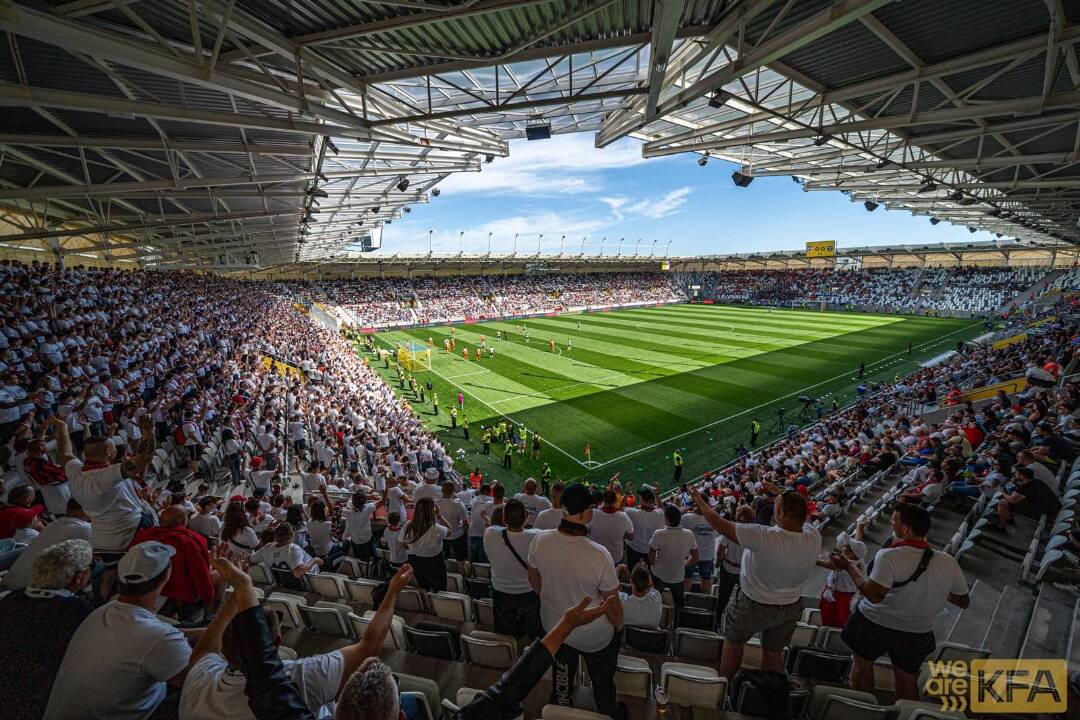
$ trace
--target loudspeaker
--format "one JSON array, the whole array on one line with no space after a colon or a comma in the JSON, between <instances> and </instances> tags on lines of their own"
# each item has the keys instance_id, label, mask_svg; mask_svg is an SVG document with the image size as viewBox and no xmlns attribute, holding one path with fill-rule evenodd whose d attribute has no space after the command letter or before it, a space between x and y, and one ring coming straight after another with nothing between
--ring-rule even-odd
<instances>
[{"instance_id":1,"label":"loudspeaker","mask_svg":"<svg viewBox=\"0 0 1080 720\"><path fill-rule=\"evenodd\" d=\"M745 175L738 171L732 173L731 179L737 187L748 187L754 179L752 176Z\"/></svg>"},{"instance_id":2,"label":"loudspeaker","mask_svg":"<svg viewBox=\"0 0 1080 720\"><path fill-rule=\"evenodd\" d=\"M550 124L545 124L541 125L530 125L526 127L526 139L531 141L536 140L550 139L551 135L551 128Z\"/></svg>"}]
</instances>

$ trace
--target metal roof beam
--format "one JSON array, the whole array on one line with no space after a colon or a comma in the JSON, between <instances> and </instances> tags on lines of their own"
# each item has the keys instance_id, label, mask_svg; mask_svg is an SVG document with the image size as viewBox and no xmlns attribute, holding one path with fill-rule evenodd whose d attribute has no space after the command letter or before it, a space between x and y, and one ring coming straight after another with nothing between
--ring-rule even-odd
<instances>
[{"instance_id":1,"label":"metal roof beam","mask_svg":"<svg viewBox=\"0 0 1080 720\"><path fill-rule=\"evenodd\" d=\"M48 238L69 237L106 233L122 234L136 230L155 229L196 224L203 224L285 216L297 216L302 212L298 209L291 210L246 212L212 215L173 216L169 218L119 224L109 224L72 228L60 228L22 233L15 235L0 235L0 243L18 242Z\"/></svg>"},{"instance_id":2,"label":"metal roof beam","mask_svg":"<svg viewBox=\"0 0 1080 720\"><path fill-rule=\"evenodd\" d=\"M652 117L655 113L676 35L678 25L685 7L685 0L654 0L653 5L652 30L650 42L648 88L645 113L646 117Z\"/></svg>"},{"instance_id":3,"label":"metal roof beam","mask_svg":"<svg viewBox=\"0 0 1080 720\"><path fill-rule=\"evenodd\" d=\"M861 133L872 130L896 130L924 124L940 124L1025 113L1068 109L1080 107L1080 92L1070 92L1044 97L1038 96L967 106L949 108L905 115L848 120L815 128L801 128L712 140L674 147L663 147L664 141L647 142L643 147L644 157L654 157L688 152L772 143L783 143L793 140ZM924 144L928 140L913 135L909 141L914 144ZM974 128L970 131L976 135L993 131L989 128Z\"/></svg>"},{"instance_id":4,"label":"metal roof beam","mask_svg":"<svg viewBox=\"0 0 1080 720\"><path fill-rule=\"evenodd\" d=\"M232 142L217 143L213 142L182 142L149 138L126 137L55 136L34 134L0 133L0 144L23 146L92 148L98 149L167 151L242 154L296 156L306 156L311 154L311 147L303 143L266 145Z\"/></svg>"}]
</instances>

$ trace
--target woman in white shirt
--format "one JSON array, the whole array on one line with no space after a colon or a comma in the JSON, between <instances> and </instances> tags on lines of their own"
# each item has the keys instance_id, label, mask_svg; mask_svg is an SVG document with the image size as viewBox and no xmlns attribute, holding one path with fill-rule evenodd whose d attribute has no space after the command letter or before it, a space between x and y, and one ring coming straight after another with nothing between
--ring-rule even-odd
<instances>
[{"instance_id":1,"label":"woman in white shirt","mask_svg":"<svg viewBox=\"0 0 1080 720\"><path fill-rule=\"evenodd\" d=\"M247 560L259 545L259 537L250 525L244 506L240 501L233 501L228 504L224 516L224 522L220 537L222 542L228 544L230 549L238 554L241 560Z\"/></svg>"},{"instance_id":2,"label":"woman in white shirt","mask_svg":"<svg viewBox=\"0 0 1080 720\"><path fill-rule=\"evenodd\" d=\"M858 590L847 571L836 570L829 563L818 560L818 565L829 569L819 602L822 626L844 627L850 614L852 601ZM864 561L869 549L862 541L866 519L860 518L854 539L842 532L836 539L836 549L855 566L862 577L866 576Z\"/></svg>"},{"instance_id":3,"label":"woman in white shirt","mask_svg":"<svg viewBox=\"0 0 1080 720\"><path fill-rule=\"evenodd\" d=\"M309 508L311 519L307 526L307 533L310 553L323 559L325 566L334 567L342 554L341 544L333 538L332 523L327 512L328 504L325 500L314 500Z\"/></svg>"},{"instance_id":4,"label":"woman in white shirt","mask_svg":"<svg viewBox=\"0 0 1080 720\"><path fill-rule=\"evenodd\" d=\"M301 580L307 573L317 574L324 561L320 558L311 556L294 542L296 536L292 525L286 522L277 526L274 531L274 542L265 545L251 555L251 562L265 565L272 568L288 569L297 581Z\"/></svg>"},{"instance_id":5,"label":"woman in white shirt","mask_svg":"<svg viewBox=\"0 0 1080 720\"><path fill-rule=\"evenodd\" d=\"M447 584L445 555L443 545L448 529L441 517L437 507L431 498L423 498L416 502L412 519L402 527L398 541L408 548L407 560L414 570L414 577L421 588L430 592L446 590Z\"/></svg>"}]
</instances>

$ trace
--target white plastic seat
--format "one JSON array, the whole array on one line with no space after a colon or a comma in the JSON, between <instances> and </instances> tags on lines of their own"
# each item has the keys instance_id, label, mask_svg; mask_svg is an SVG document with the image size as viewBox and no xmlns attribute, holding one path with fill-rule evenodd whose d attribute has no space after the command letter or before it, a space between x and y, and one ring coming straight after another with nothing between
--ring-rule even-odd
<instances>
[{"instance_id":1,"label":"white plastic seat","mask_svg":"<svg viewBox=\"0 0 1080 720\"><path fill-rule=\"evenodd\" d=\"M816 639L819 627L815 625L802 622L797 622L796 628L789 643L789 647L798 647L813 646ZM814 609L819 613L821 611Z\"/></svg>"},{"instance_id":2,"label":"white plastic seat","mask_svg":"<svg viewBox=\"0 0 1080 720\"><path fill-rule=\"evenodd\" d=\"M489 599L473 599L473 605L476 610L477 620L478 624L490 627L494 627L494 618L493 601Z\"/></svg>"},{"instance_id":3,"label":"white plastic seat","mask_svg":"<svg viewBox=\"0 0 1080 720\"><path fill-rule=\"evenodd\" d=\"M466 590L463 576L457 573L449 572L447 574L447 591L455 593L464 593Z\"/></svg>"},{"instance_id":4,"label":"white plastic seat","mask_svg":"<svg viewBox=\"0 0 1080 720\"><path fill-rule=\"evenodd\" d=\"M645 659L620 654L617 659L617 664L615 676L615 682L617 694L646 699L652 698L653 676L649 663Z\"/></svg>"},{"instance_id":5,"label":"white plastic seat","mask_svg":"<svg viewBox=\"0 0 1080 720\"><path fill-rule=\"evenodd\" d=\"M715 662L719 662L723 641L722 636L714 632L680 627L674 631L674 646L673 655L682 658Z\"/></svg>"},{"instance_id":6,"label":"white plastic seat","mask_svg":"<svg viewBox=\"0 0 1080 720\"><path fill-rule=\"evenodd\" d=\"M306 606L299 606L298 608L305 627L318 633L343 638L352 638L352 633L350 627L337 608L332 607Z\"/></svg>"},{"instance_id":7,"label":"white plastic seat","mask_svg":"<svg viewBox=\"0 0 1080 720\"><path fill-rule=\"evenodd\" d=\"M299 607L308 605L305 597L290 594L274 592L262 604L278 613L281 626L285 628L292 628L303 627L304 623L299 611Z\"/></svg>"},{"instance_id":8,"label":"white plastic seat","mask_svg":"<svg viewBox=\"0 0 1080 720\"><path fill-rule=\"evenodd\" d=\"M253 583L257 585L265 585L269 586L274 584L274 580L264 566L260 564L252 564L248 569L248 573L251 578Z\"/></svg>"},{"instance_id":9,"label":"white plastic seat","mask_svg":"<svg viewBox=\"0 0 1080 720\"><path fill-rule=\"evenodd\" d=\"M463 654L463 658L466 663L497 669L506 669L512 666L517 657L517 647L516 640L511 636L482 631L475 631L469 634L460 636Z\"/></svg>"},{"instance_id":10,"label":"white plastic seat","mask_svg":"<svg viewBox=\"0 0 1080 720\"><path fill-rule=\"evenodd\" d=\"M684 706L717 709L726 692L728 679L720 677L714 668L705 666L673 662L666 662L661 665L660 684L664 687L670 702Z\"/></svg>"},{"instance_id":11,"label":"white plastic seat","mask_svg":"<svg viewBox=\"0 0 1080 720\"><path fill-rule=\"evenodd\" d=\"M411 587L405 587L399 592L396 603L396 607L403 611L426 613L428 612L427 593L422 589Z\"/></svg>"},{"instance_id":12,"label":"white plastic seat","mask_svg":"<svg viewBox=\"0 0 1080 720\"><path fill-rule=\"evenodd\" d=\"M816 685L812 688L806 715L807 720L830 720L830 716L826 713L829 706L837 698L842 698L873 706L877 701L876 697L869 693L858 691L848 688L837 687L822 685Z\"/></svg>"},{"instance_id":13,"label":"white plastic seat","mask_svg":"<svg viewBox=\"0 0 1080 720\"><path fill-rule=\"evenodd\" d=\"M344 584L346 576L335 573L310 573L306 575L309 586L314 593L331 600L338 600L348 598Z\"/></svg>"},{"instance_id":14,"label":"white plastic seat","mask_svg":"<svg viewBox=\"0 0 1080 720\"><path fill-rule=\"evenodd\" d=\"M382 647L401 650L406 649L406 639L404 634L405 620L401 617L396 615L391 618L391 624L386 636L383 641ZM375 615L375 611L365 611L362 617L350 612L347 618L355 636L359 639L363 637Z\"/></svg>"},{"instance_id":15,"label":"white plastic seat","mask_svg":"<svg viewBox=\"0 0 1080 720\"><path fill-rule=\"evenodd\" d=\"M810 625L819 626L821 625L821 611L817 608L804 608L802 618L802 623Z\"/></svg>"},{"instance_id":16,"label":"white plastic seat","mask_svg":"<svg viewBox=\"0 0 1080 720\"><path fill-rule=\"evenodd\" d=\"M375 590L379 587L379 583L373 580L359 579L345 579L344 586L349 600L360 603L372 608L375 606L374 597Z\"/></svg>"},{"instance_id":17,"label":"white plastic seat","mask_svg":"<svg viewBox=\"0 0 1080 720\"><path fill-rule=\"evenodd\" d=\"M472 618L472 599L466 594L449 592L428 593L427 600L433 612L438 618L460 622L470 622Z\"/></svg>"},{"instance_id":18,"label":"white plastic seat","mask_svg":"<svg viewBox=\"0 0 1080 720\"><path fill-rule=\"evenodd\" d=\"M338 572L346 577L351 578L358 579L367 577L367 563L356 558L346 556L342 558L340 563L337 568Z\"/></svg>"},{"instance_id":19,"label":"white plastic seat","mask_svg":"<svg viewBox=\"0 0 1080 720\"><path fill-rule=\"evenodd\" d=\"M277 649L279 657L283 660L287 660L294 661L298 659L298 654L294 649L280 644Z\"/></svg>"}]
</instances>

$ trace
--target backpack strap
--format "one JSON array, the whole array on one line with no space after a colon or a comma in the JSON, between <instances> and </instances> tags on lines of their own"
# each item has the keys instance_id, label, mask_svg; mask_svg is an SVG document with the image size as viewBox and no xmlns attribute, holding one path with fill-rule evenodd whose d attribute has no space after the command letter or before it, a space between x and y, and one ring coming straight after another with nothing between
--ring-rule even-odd
<instances>
[{"instance_id":1,"label":"backpack strap","mask_svg":"<svg viewBox=\"0 0 1080 720\"><path fill-rule=\"evenodd\" d=\"M502 539L514 557L521 565L524 569L528 570L528 565L520 556L508 539L508 530L504 528L501 534Z\"/></svg>"},{"instance_id":2,"label":"backpack strap","mask_svg":"<svg viewBox=\"0 0 1080 720\"><path fill-rule=\"evenodd\" d=\"M913 574L907 580L895 583L892 586L893 589L902 587L917 581L926 570L933 557L934 551L929 547L923 550L923 554L917 567Z\"/></svg>"}]
</instances>

